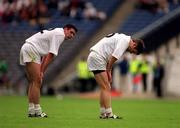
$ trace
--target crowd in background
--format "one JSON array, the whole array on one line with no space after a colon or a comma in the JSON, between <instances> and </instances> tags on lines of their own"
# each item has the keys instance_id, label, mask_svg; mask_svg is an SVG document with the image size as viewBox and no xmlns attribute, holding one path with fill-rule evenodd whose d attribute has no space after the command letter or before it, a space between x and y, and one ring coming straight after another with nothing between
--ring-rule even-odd
<instances>
[{"instance_id":1,"label":"crowd in background","mask_svg":"<svg viewBox=\"0 0 180 128\"><path fill-rule=\"evenodd\" d=\"M136 6L138 9L144 9L150 11L148 12L157 13L162 13L166 14L170 11L169 6L169 2L173 2L174 4L178 4L179 1L177 0L138 0L138 2Z\"/></svg>"},{"instance_id":2,"label":"crowd in background","mask_svg":"<svg viewBox=\"0 0 180 128\"><path fill-rule=\"evenodd\" d=\"M134 93L138 93L140 92L144 93L148 93L149 89L156 94L157 97L163 97L163 79L165 75L165 67L161 59L157 56L150 59L149 59L148 55L143 55L138 57L133 55L133 56L130 57L124 56L123 59L116 63L115 67L119 69L119 73L120 80L119 85L118 85L121 92L124 93L130 92ZM128 77L130 74L130 84L128 81ZM116 83L113 83L114 86L117 86ZM127 87L132 86L129 88ZM151 75L152 77L149 76ZM150 88L151 85L151 90Z\"/></svg>"},{"instance_id":3,"label":"crowd in background","mask_svg":"<svg viewBox=\"0 0 180 128\"><path fill-rule=\"evenodd\" d=\"M101 20L105 20L106 18L106 13L102 11L97 9L90 1L82 0L1 0L0 3L0 21L5 24L8 23L16 24L24 21L29 23L33 25L37 23L45 24L48 23L53 14L57 14L59 18L64 17L75 18L79 20L82 19L87 19L92 20L96 19Z\"/></svg>"},{"instance_id":4,"label":"crowd in background","mask_svg":"<svg viewBox=\"0 0 180 128\"><path fill-rule=\"evenodd\" d=\"M48 12L48 8L44 1L42 0L34 1L36 0L2 0L0 4L0 14L1 22L4 23L12 23L16 24L23 21L31 22L33 24L34 22L35 24L38 17L43 18L48 18L49 16Z\"/></svg>"},{"instance_id":5,"label":"crowd in background","mask_svg":"<svg viewBox=\"0 0 180 128\"><path fill-rule=\"evenodd\" d=\"M29 23L33 25L38 23L39 21L42 25L48 23L52 16L52 15L57 14L59 18L64 17L74 18L79 20L83 19L94 20L104 20L108 19L106 14L103 10L99 10L90 0L1 0L0 3L0 19L1 23L11 23L16 25L17 24L24 21ZM159 12L168 13L169 11L169 1L173 2L174 4L178 4L179 0L137 0L137 4L136 7L140 9L144 9L154 13Z\"/></svg>"},{"instance_id":6,"label":"crowd in background","mask_svg":"<svg viewBox=\"0 0 180 128\"><path fill-rule=\"evenodd\" d=\"M81 19L86 19L95 20L93 19L105 20L106 18L106 13L101 10L98 10L92 2L85 0L63 0L58 3L58 7L57 10L59 10L61 14L61 16L68 16L72 18Z\"/></svg>"}]
</instances>

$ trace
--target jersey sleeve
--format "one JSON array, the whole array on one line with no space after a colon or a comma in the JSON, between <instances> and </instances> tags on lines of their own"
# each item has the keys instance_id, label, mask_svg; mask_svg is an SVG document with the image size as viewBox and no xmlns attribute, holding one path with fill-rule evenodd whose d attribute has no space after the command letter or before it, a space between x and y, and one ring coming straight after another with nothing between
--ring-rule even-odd
<instances>
[{"instance_id":1,"label":"jersey sleeve","mask_svg":"<svg viewBox=\"0 0 180 128\"><path fill-rule=\"evenodd\" d=\"M118 59L120 59L120 58L126 50L128 48L129 42L129 41L125 39L121 39L117 44L117 45L113 53L112 52L112 56L113 56Z\"/></svg>"},{"instance_id":2,"label":"jersey sleeve","mask_svg":"<svg viewBox=\"0 0 180 128\"><path fill-rule=\"evenodd\" d=\"M61 35L54 35L52 38L52 40L50 44L50 47L49 52L54 54L56 57L58 54L59 48L63 41L64 41L64 37Z\"/></svg>"}]
</instances>

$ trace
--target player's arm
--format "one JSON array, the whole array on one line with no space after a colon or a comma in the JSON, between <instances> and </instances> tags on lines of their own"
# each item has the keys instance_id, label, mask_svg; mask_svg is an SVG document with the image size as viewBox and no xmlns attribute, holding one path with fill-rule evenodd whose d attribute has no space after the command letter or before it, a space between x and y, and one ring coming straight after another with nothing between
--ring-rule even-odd
<instances>
[{"instance_id":1,"label":"player's arm","mask_svg":"<svg viewBox=\"0 0 180 128\"><path fill-rule=\"evenodd\" d=\"M43 73L46 71L47 67L52 61L54 57L54 54L50 53L48 54L42 58L41 71Z\"/></svg>"},{"instance_id":2,"label":"player's arm","mask_svg":"<svg viewBox=\"0 0 180 128\"><path fill-rule=\"evenodd\" d=\"M112 81L112 76L111 75L113 63L114 64L117 60L118 59L113 56L110 56L109 60L108 61L106 69L108 77L110 84Z\"/></svg>"}]
</instances>

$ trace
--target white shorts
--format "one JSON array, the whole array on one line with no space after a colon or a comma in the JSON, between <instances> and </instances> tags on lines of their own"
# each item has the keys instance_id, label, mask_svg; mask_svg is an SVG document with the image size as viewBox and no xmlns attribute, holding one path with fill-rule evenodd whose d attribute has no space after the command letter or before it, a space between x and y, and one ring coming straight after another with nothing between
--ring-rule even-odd
<instances>
[{"instance_id":1,"label":"white shorts","mask_svg":"<svg viewBox=\"0 0 180 128\"><path fill-rule=\"evenodd\" d=\"M37 51L31 44L25 43L22 47L20 51L20 65L26 65L26 62L32 62L40 64L41 62L41 57L39 53Z\"/></svg>"},{"instance_id":2,"label":"white shorts","mask_svg":"<svg viewBox=\"0 0 180 128\"><path fill-rule=\"evenodd\" d=\"M90 71L102 70L106 70L106 67L107 63L104 57L100 56L99 54L93 51L91 51L88 57L87 61L88 67Z\"/></svg>"}]
</instances>

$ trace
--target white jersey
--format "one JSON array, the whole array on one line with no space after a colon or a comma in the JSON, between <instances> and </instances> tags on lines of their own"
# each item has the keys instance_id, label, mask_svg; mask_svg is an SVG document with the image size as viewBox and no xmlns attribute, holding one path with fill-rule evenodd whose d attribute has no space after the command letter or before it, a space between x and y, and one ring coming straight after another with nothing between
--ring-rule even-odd
<instances>
[{"instance_id":1,"label":"white jersey","mask_svg":"<svg viewBox=\"0 0 180 128\"><path fill-rule=\"evenodd\" d=\"M27 39L26 38L26 43L28 43L32 45L37 51L40 55L41 56L48 55L46 54L51 53L57 56L60 45L61 45L65 38L65 36L63 28L56 28L54 29L48 30L44 30L41 32L39 32L33 35Z\"/></svg>"},{"instance_id":2,"label":"white jersey","mask_svg":"<svg viewBox=\"0 0 180 128\"><path fill-rule=\"evenodd\" d=\"M92 47L91 46L90 51L94 51L100 55L106 59L104 60L108 60L109 56L111 55L116 58L119 59L120 59L120 58L126 50L128 48L131 37L124 34L115 33L111 33L113 34L110 34L102 39L96 44Z\"/></svg>"}]
</instances>

